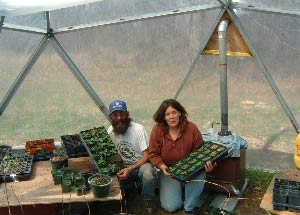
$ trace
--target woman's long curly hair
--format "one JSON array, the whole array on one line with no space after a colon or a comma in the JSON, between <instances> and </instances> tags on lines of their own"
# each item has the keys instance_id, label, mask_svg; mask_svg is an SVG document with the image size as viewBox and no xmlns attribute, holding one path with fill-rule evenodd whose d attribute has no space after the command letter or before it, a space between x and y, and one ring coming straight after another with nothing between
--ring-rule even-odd
<instances>
[{"instance_id":1,"label":"woman's long curly hair","mask_svg":"<svg viewBox=\"0 0 300 215\"><path fill-rule=\"evenodd\" d=\"M161 125L167 130L169 127L166 121L165 120L165 113L167 108L170 107L174 108L175 109L181 113L181 115L179 121L179 125L183 124L187 119L187 115L188 115L184 107L177 101L173 99L167 99L163 101L153 116L154 121Z\"/></svg>"}]
</instances>

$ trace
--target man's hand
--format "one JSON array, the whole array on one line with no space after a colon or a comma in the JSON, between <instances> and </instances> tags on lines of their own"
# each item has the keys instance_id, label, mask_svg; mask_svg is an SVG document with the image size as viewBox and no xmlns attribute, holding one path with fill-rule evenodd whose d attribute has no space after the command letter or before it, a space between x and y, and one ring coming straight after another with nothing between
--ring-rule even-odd
<instances>
[{"instance_id":1,"label":"man's hand","mask_svg":"<svg viewBox=\"0 0 300 215\"><path fill-rule=\"evenodd\" d=\"M211 161L207 161L205 165L205 172L208 173L212 171L215 166L217 166L217 163L212 163Z\"/></svg>"},{"instance_id":2,"label":"man's hand","mask_svg":"<svg viewBox=\"0 0 300 215\"><path fill-rule=\"evenodd\" d=\"M170 172L169 174L168 167L164 164L163 164L159 167L160 169L164 174L165 175L171 177Z\"/></svg>"},{"instance_id":3,"label":"man's hand","mask_svg":"<svg viewBox=\"0 0 300 215\"><path fill-rule=\"evenodd\" d=\"M121 169L117 174L117 176L121 179L127 179L129 175L132 171L133 170L129 167L127 168Z\"/></svg>"}]
</instances>

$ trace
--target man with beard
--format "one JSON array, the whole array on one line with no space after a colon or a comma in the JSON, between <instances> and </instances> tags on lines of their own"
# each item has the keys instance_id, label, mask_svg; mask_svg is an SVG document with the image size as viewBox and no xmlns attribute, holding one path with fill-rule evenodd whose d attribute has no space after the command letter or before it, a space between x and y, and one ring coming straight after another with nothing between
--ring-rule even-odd
<instances>
[{"instance_id":1,"label":"man with beard","mask_svg":"<svg viewBox=\"0 0 300 215\"><path fill-rule=\"evenodd\" d=\"M142 193L145 206L147 212L152 214L154 203L153 205L154 191L155 190L154 183L154 179L156 172L149 160L149 154L148 150L149 144L149 139L145 128L141 125L135 122L133 122L129 115L127 108L126 102L118 100L116 100L109 105L109 110L111 121L111 126L107 129L113 141L124 164L124 168L119 171L117 175L120 180L121 189L125 192L125 195L131 192L134 187L135 182L139 179L142 184Z\"/></svg>"}]
</instances>

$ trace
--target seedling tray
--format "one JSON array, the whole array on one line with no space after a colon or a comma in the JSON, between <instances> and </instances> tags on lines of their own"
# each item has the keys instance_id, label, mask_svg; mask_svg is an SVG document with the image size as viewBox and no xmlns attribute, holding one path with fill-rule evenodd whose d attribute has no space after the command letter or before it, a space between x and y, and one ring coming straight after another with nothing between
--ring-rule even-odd
<instances>
[{"instance_id":1,"label":"seedling tray","mask_svg":"<svg viewBox=\"0 0 300 215\"><path fill-rule=\"evenodd\" d=\"M14 175L17 180L21 181L29 179L31 173L33 160L33 156L25 153L24 155L20 155L15 153L10 150L8 150L3 158L0 162L0 181L3 182L10 182L14 180L12 176Z\"/></svg>"},{"instance_id":2,"label":"seedling tray","mask_svg":"<svg viewBox=\"0 0 300 215\"><path fill-rule=\"evenodd\" d=\"M228 149L225 147L221 145L209 141L205 142L203 146L182 159L173 165L169 167L169 171L172 176L176 179L180 180L181 181L187 181L191 179L202 172L205 168L205 163L208 161L216 162L228 155Z\"/></svg>"},{"instance_id":3,"label":"seedling tray","mask_svg":"<svg viewBox=\"0 0 300 215\"><path fill-rule=\"evenodd\" d=\"M67 154L69 158L84 157L89 156L88 152L87 152L86 148L82 142L82 141L79 134L74 134L76 135L67 135L61 136L62 144L62 145L67 153Z\"/></svg>"},{"instance_id":4,"label":"seedling tray","mask_svg":"<svg viewBox=\"0 0 300 215\"><path fill-rule=\"evenodd\" d=\"M33 161L42 161L49 160L52 155L55 148L54 141L53 137L49 139L47 139L31 140L26 142L25 148L25 152L33 156Z\"/></svg>"},{"instance_id":5,"label":"seedling tray","mask_svg":"<svg viewBox=\"0 0 300 215\"><path fill-rule=\"evenodd\" d=\"M119 161L109 161L109 157L110 158L116 155L117 155L117 150L111 139L104 126L80 132L80 136L83 143L85 145L88 152L90 156L94 162L99 172L103 174L113 175L117 173L119 169Z\"/></svg>"}]
</instances>

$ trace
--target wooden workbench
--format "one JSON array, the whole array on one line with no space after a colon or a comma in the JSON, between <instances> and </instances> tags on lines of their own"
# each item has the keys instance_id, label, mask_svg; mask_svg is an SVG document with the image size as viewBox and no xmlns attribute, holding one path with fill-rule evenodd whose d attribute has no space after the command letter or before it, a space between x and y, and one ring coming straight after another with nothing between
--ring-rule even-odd
<instances>
[{"instance_id":1,"label":"wooden workbench","mask_svg":"<svg viewBox=\"0 0 300 215\"><path fill-rule=\"evenodd\" d=\"M113 181L111 185L109 196L104 198L94 198L92 191L88 191L88 193L84 196L77 196L74 187L70 193L62 193L61 185L54 185L51 173L52 168L50 161L41 161L34 163L31 176L29 180L17 182L6 183L7 196L5 190L5 185L3 182L0 187L0 207L8 207L8 200L10 206L28 205L49 204L75 202L98 201L120 200L121 196L120 188L116 177L113 177Z\"/></svg>"}]
</instances>

